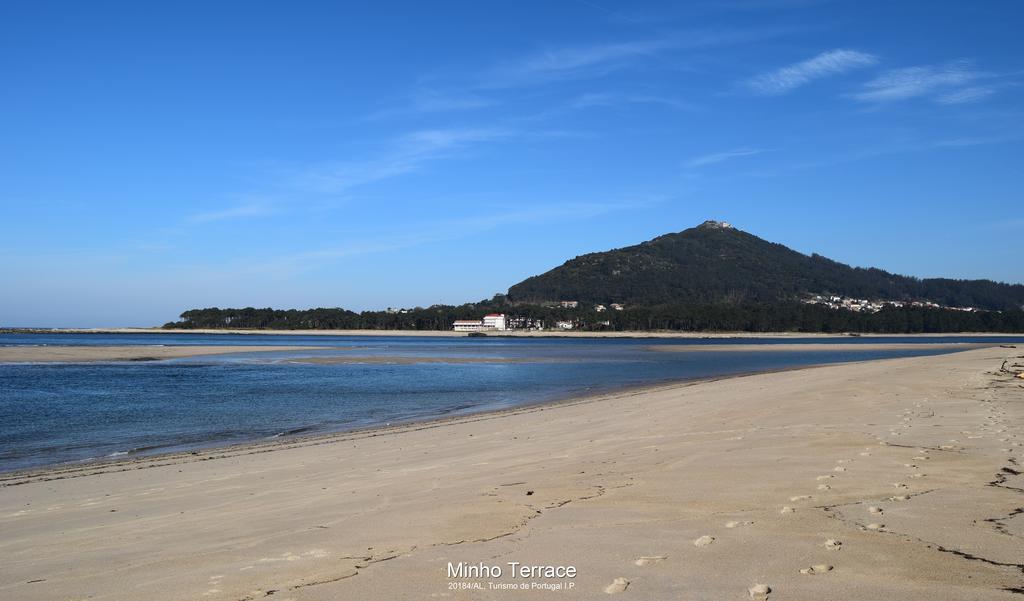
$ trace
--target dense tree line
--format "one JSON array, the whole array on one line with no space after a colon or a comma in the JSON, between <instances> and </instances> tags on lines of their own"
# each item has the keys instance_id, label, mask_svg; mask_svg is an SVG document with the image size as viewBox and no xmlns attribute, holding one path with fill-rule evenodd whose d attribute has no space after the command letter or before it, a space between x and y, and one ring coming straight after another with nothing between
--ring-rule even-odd
<instances>
[{"instance_id":1,"label":"dense tree line","mask_svg":"<svg viewBox=\"0 0 1024 601\"><path fill-rule=\"evenodd\" d=\"M800 303L777 304L713 305L693 306L667 305L650 308L632 308L612 317L612 328L618 330L657 330L775 332L781 331L838 333L843 332L885 333L1024 332L1024 310L1002 312L986 311L974 312L922 307L887 307L876 313L858 312Z\"/></svg>"},{"instance_id":2,"label":"dense tree line","mask_svg":"<svg viewBox=\"0 0 1024 601\"><path fill-rule=\"evenodd\" d=\"M588 306L575 309L529 304L511 304L502 296L491 300L459 306L440 305L401 312L375 311L355 312L339 308L321 308L305 310L282 310L266 308L221 309L217 308L197 309L184 312L180 321L168 323L163 327L177 329L345 329L450 331L455 319L478 319L488 312L499 312L541 323L552 329L558 321L569 321L582 330L645 331L661 330L678 331L798 332L931 333L972 332L1024 332L1024 310L974 312L922 307L887 307L876 313L863 313L795 302L770 304L750 303L668 304L651 307L628 307L623 311L610 310L599 312Z\"/></svg>"}]
</instances>

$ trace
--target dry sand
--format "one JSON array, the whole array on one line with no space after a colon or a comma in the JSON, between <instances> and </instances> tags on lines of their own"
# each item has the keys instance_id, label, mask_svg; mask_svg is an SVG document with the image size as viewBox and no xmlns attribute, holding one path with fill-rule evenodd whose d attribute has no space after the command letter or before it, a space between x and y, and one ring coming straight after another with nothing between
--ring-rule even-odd
<instances>
[{"instance_id":1,"label":"dry sand","mask_svg":"<svg viewBox=\"0 0 1024 601\"><path fill-rule=\"evenodd\" d=\"M48 346L20 346L0 347L0 362L34 362L90 362L113 361L148 361L209 355L278 351L297 351L330 348L341 351L341 347L287 346L256 345L152 346L135 345L119 346Z\"/></svg>"},{"instance_id":2,"label":"dry sand","mask_svg":"<svg viewBox=\"0 0 1024 601\"><path fill-rule=\"evenodd\" d=\"M998 369L1024 363L1021 349L987 348L946 355L837 365L658 388L588 400L381 430L103 465L8 475L0 479L0 598L24 601L65 599L184 600L281 600L568 599L711 600L1017 600L1024 581L1024 475L1024 381ZM573 565L579 571L569 592L448 590L447 562ZM463 580L517 582L505 577Z\"/></svg>"}]
</instances>

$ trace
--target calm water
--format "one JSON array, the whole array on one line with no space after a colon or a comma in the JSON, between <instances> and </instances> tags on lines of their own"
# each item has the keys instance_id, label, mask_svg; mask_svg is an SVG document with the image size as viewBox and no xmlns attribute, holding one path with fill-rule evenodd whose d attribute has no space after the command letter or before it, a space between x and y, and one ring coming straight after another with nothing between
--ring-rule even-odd
<instances>
[{"instance_id":1,"label":"calm water","mask_svg":"<svg viewBox=\"0 0 1024 601\"><path fill-rule=\"evenodd\" d=\"M645 384L817 364L946 352L932 349L889 351L857 350L864 343L897 342L985 342L985 337L839 339L847 347L842 351L799 352L677 353L652 351L649 347L664 344L720 344L835 343L836 339L743 340L538 339L157 334L100 335L96 334L0 334L0 345L252 345L327 346L329 350L239 354L149 362L36 364L0 364L0 470L14 470L51 464L190 449L304 433L333 431L521 405ZM303 364L283 362L290 358L314 355L510 359L508 363ZM997 341L1024 342L1024 337Z\"/></svg>"}]
</instances>

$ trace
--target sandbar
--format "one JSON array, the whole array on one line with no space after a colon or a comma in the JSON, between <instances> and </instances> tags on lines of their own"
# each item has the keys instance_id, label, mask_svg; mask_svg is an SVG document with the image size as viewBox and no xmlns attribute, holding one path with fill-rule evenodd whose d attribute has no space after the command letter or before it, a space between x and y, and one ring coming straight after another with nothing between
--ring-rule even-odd
<instances>
[{"instance_id":1,"label":"sandbar","mask_svg":"<svg viewBox=\"0 0 1024 601\"><path fill-rule=\"evenodd\" d=\"M71 362L150 361L167 359L226 354L313 350L324 348L311 346L231 345L187 345L175 346L153 345L126 345L122 346L102 345L49 345L29 346L0 346L0 362L8 363ZM339 346L332 350L340 350Z\"/></svg>"}]
</instances>

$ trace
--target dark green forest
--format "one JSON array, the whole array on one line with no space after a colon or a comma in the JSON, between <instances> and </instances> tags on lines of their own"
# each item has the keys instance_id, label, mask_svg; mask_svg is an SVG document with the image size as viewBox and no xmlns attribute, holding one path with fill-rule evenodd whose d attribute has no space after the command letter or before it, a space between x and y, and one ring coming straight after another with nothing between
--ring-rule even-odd
<instances>
[{"instance_id":1,"label":"dark green forest","mask_svg":"<svg viewBox=\"0 0 1024 601\"><path fill-rule=\"evenodd\" d=\"M508 305L499 301L456 306L438 306L409 310L406 314L378 311L355 312L337 308L323 308L304 310L283 310L267 308L222 309L212 308L185 311L179 321L166 324L167 329L346 329L451 331L455 319L477 319L490 312L499 311L511 316L541 321L549 329L559 321L572 321L578 330L591 331L707 331L776 332L780 331L837 333L845 332L883 333L1024 332L1024 310L967 312L949 309L918 307L888 307L876 313L861 313L800 303L752 304L663 305L652 307L634 307L619 311L596 312L591 308L566 309L539 305Z\"/></svg>"}]
</instances>

